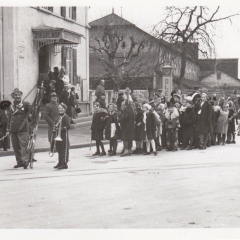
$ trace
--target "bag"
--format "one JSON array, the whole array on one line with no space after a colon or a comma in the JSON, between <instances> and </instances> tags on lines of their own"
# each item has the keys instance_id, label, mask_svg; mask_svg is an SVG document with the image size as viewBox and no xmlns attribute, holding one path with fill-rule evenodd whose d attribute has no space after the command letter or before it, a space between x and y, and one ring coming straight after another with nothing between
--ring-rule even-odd
<instances>
[{"instance_id":1,"label":"bag","mask_svg":"<svg viewBox=\"0 0 240 240\"><path fill-rule=\"evenodd\" d=\"M76 110L76 114L81 113L81 109L82 108L78 107L74 110Z\"/></svg>"}]
</instances>

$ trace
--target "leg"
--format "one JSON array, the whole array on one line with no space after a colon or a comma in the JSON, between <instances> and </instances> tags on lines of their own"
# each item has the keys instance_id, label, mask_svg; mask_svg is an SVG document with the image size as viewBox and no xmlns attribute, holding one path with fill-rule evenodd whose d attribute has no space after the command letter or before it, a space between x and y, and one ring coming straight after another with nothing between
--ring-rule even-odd
<instances>
[{"instance_id":1,"label":"leg","mask_svg":"<svg viewBox=\"0 0 240 240\"><path fill-rule=\"evenodd\" d=\"M174 130L172 130L172 149L173 151L177 151L178 149L178 130L177 132L174 128Z\"/></svg>"},{"instance_id":2,"label":"leg","mask_svg":"<svg viewBox=\"0 0 240 240\"><path fill-rule=\"evenodd\" d=\"M108 152L111 153L113 150L113 139L110 139L109 144L110 144L110 148Z\"/></svg>"},{"instance_id":3,"label":"leg","mask_svg":"<svg viewBox=\"0 0 240 240\"><path fill-rule=\"evenodd\" d=\"M101 140L99 140L99 144L101 148L102 152L100 155L101 156L106 155L105 148L104 150L104 146Z\"/></svg>"},{"instance_id":4,"label":"leg","mask_svg":"<svg viewBox=\"0 0 240 240\"><path fill-rule=\"evenodd\" d=\"M24 168L28 166L29 160L29 150L27 148L28 144L29 134L28 132L20 132L16 135L18 135L19 142L21 150L21 155L22 161L24 165Z\"/></svg>"},{"instance_id":5,"label":"leg","mask_svg":"<svg viewBox=\"0 0 240 240\"><path fill-rule=\"evenodd\" d=\"M22 166L23 166L23 164L21 156L21 150L18 138L17 133L11 133L11 137L12 145L15 155L16 161L17 161L17 165Z\"/></svg>"},{"instance_id":6,"label":"leg","mask_svg":"<svg viewBox=\"0 0 240 240\"><path fill-rule=\"evenodd\" d=\"M95 156L100 154L99 141L100 140L96 140L96 153L92 155Z\"/></svg>"},{"instance_id":7,"label":"leg","mask_svg":"<svg viewBox=\"0 0 240 240\"><path fill-rule=\"evenodd\" d=\"M154 155L156 156L157 154L156 148L155 141L153 138L151 141L150 139L153 150Z\"/></svg>"},{"instance_id":8,"label":"leg","mask_svg":"<svg viewBox=\"0 0 240 240\"><path fill-rule=\"evenodd\" d=\"M222 134L222 145L225 145L225 142L226 134Z\"/></svg>"}]
</instances>

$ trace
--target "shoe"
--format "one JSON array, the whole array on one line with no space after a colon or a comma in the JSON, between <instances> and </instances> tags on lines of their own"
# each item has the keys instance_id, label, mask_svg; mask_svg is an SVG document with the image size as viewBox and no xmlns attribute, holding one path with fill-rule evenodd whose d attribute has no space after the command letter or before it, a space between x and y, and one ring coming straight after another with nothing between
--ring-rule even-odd
<instances>
[{"instance_id":1,"label":"shoe","mask_svg":"<svg viewBox=\"0 0 240 240\"><path fill-rule=\"evenodd\" d=\"M198 150L203 150L207 148L202 146L198 148L200 149Z\"/></svg>"},{"instance_id":2,"label":"shoe","mask_svg":"<svg viewBox=\"0 0 240 240\"><path fill-rule=\"evenodd\" d=\"M236 144L235 140L234 140L230 143L235 144Z\"/></svg>"},{"instance_id":3,"label":"shoe","mask_svg":"<svg viewBox=\"0 0 240 240\"><path fill-rule=\"evenodd\" d=\"M132 155L128 152L126 152L122 154L119 156L121 157L129 156Z\"/></svg>"},{"instance_id":4,"label":"shoe","mask_svg":"<svg viewBox=\"0 0 240 240\"><path fill-rule=\"evenodd\" d=\"M193 147L189 146L185 149L188 150L192 150L192 148Z\"/></svg>"},{"instance_id":5,"label":"shoe","mask_svg":"<svg viewBox=\"0 0 240 240\"><path fill-rule=\"evenodd\" d=\"M92 155L95 156L100 155L100 152L96 152Z\"/></svg>"},{"instance_id":6,"label":"shoe","mask_svg":"<svg viewBox=\"0 0 240 240\"><path fill-rule=\"evenodd\" d=\"M206 147L211 147L211 145L212 144L208 143L207 142Z\"/></svg>"},{"instance_id":7,"label":"shoe","mask_svg":"<svg viewBox=\"0 0 240 240\"><path fill-rule=\"evenodd\" d=\"M58 168L62 165L59 163L55 166L54 167L54 168Z\"/></svg>"},{"instance_id":8,"label":"shoe","mask_svg":"<svg viewBox=\"0 0 240 240\"><path fill-rule=\"evenodd\" d=\"M101 156L105 156L106 154L106 152L102 152L98 155Z\"/></svg>"},{"instance_id":9,"label":"shoe","mask_svg":"<svg viewBox=\"0 0 240 240\"><path fill-rule=\"evenodd\" d=\"M28 169L27 168L29 164L29 162L25 162L23 166L24 166L24 169Z\"/></svg>"},{"instance_id":10,"label":"shoe","mask_svg":"<svg viewBox=\"0 0 240 240\"><path fill-rule=\"evenodd\" d=\"M224 143L229 144L232 142L228 140Z\"/></svg>"},{"instance_id":11,"label":"shoe","mask_svg":"<svg viewBox=\"0 0 240 240\"><path fill-rule=\"evenodd\" d=\"M181 147L180 150L185 150L187 148L185 147Z\"/></svg>"},{"instance_id":12,"label":"shoe","mask_svg":"<svg viewBox=\"0 0 240 240\"><path fill-rule=\"evenodd\" d=\"M112 153L113 151L112 150L108 150L108 153Z\"/></svg>"},{"instance_id":13,"label":"shoe","mask_svg":"<svg viewBox=\"0 0 240 240\"><path fill-rule=\"evenodd\" d=\"M158 154L156 150L155 152L153 152L155 156Z\"/></svg>"},{"instance_id":14,"label":"shoe","mask_svg":"<svg viewBox=\"0 0 240 240\"><path fill-rule=\"evenodd\" d=\"M8 149L4 149L3 151L8 151Z\"/></svg>"},{"instance_id":15,"label":"shoe","mask_svg":"<svg viewBox=\"0 0 240 240\"><path fill-rule=\"evenodd\" d=\"M167 148L166 151L172 151L172 149L171 148Z\"/></svg>"},{"instance_id":16,"label":"shoe","mask_svg":"<svg viewBox=\"0 0 240 240\"><path fill-rule=\"evenodd\" d=\"M150 155L150 152L144 152L143 155Z\"/></svg>"},{"instance_id":17,"label":"shoe","mask_svg":"<svg viewBox=\"0 0 240 240\"><path fill-rule=\"evenodd\" d=\"M116 152L112 152L107 155L111 156L116 156Z\"/></svg>"},{"instance_id":18,"label":"shoe","mask_svg":"<svg viewBox=\"0 0 240 240\"><path fill-rule=\"evenodd\" d=\"M162 147L160 145L157 149L157 151L162 151Z\"/></svg>"},{"instance_id":19,"label":"shoe","mask_svg":"<svg viewBox=\"0 0 240 240\"><path fill-rule=\"evenodd\" d=\"M225 144L225 142L222 142L222 146L226 145Z\"/></svg>"},{"instance_id":20,"label":"shoe","mask_svg":"<svg viewBox=\"0 0 240 240\"><path fill-rule=\"evenodd\" d=\"M178 149L172 149L172 152L174 152L178 151Z\"/></svg>"},{"instance_id":21,"label":"shoe","mask_svg":"<svg viewBox=\"0 0 240 240\"><path fill-rule=\"evenodd\" d=\"M33 158L32 162L33 160L33 162L37 162L37 160Z\"/></svg>"},{"instance_id":22,"label":"shoe","mask_svg":"<svg viewBox=\"0 0 240 240\"><path fill-rule=\"evenodd\" d=\"M13 167L15 168L19 168L24 166L22 165L20 165L18 164Z\"/></svg>"},{"instance_id":23,"label":"shoe","mask_svg":"<svg viewBox=\"0 0 240 240\"><path fill-rule=\"evenodd\" d=\"M139 154L139 148L136 148L136 149L132 151L132 154Z\"/></svg>"},{"instance_id":24,"label":"shoe","mask_svg":"<svg viewBox=\"0 0 240 240\"><path fill-rule=\"evenodd\" d=\"M68 167L68 165L66 164L64 164L59 167L58 168L59 170L63 169L67 169Z\"/></svg>"}]
</instances>

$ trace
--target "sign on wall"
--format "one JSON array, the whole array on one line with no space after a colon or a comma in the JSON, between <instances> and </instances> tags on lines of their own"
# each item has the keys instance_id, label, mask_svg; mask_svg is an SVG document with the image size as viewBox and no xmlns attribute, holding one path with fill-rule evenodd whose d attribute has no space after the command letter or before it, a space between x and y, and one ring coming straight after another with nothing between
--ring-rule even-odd
<instances>
[{"instance_id":1,"label":"sign on wall","mask_svg":"<svg viewBox=\"0 0 240 240\"><path fill-rule=\"evenodd\" d=\"M170 76L163 76L163 93L165 96L167 101L169 101L171 99L172 85L172 77Z\"/></svg>"}]
</instances>

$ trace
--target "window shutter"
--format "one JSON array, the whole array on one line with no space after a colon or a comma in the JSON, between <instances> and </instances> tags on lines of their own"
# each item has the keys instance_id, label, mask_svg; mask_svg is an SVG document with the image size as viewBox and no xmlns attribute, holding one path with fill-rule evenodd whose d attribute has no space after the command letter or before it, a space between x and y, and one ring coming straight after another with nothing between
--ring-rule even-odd
<instances>
[{"instance_id":1,"label":"window shutter","mask_svg":"<svg viewBox=\"0 0 240 240\"><path fill-rule=\"evenodd\" d=\"M76 7L72 7L72 19L75 20L76 20Z\"/></svg>"},{"instance_id":2,"label":"window shutter","mask_svg":"<svg viewBox=\"0 0 240 240\"><path fill-rule=\"evenodd\" d=\"M61 16L66 17L66 7L61 7Z\"/></svg>"},{"instance_id":3,"label":"window shutter","mask_svg":"<svg viewBox=\"0 0 240 240\"><path fill-rule=\"evenodd\" d=\"M61 51L62 55L62 67L63 65L66 69L66 64L67 54L67 50L63 45L62 49L62 53Z\"/></svg>"},{"instance_id":4,"label":"window shutter","mask_svg":"<svg viewBox=\"0 0 240 240\"><path fill-rule=\"evenodd\" d=\"M53 12L53 7L48 7L48 10L52 12Z\"/></svg>"},{"instance_id":5,"label":"window shutter","mask_svg":"<svg viewBox=\"0 0 240 240\"><path fill-rule=\"evenodd\" d=\"M76 85L77 83L77 49L72 48L74 49L72 49L73 53L73 85Z\"/></svg>"}]
</instances>

